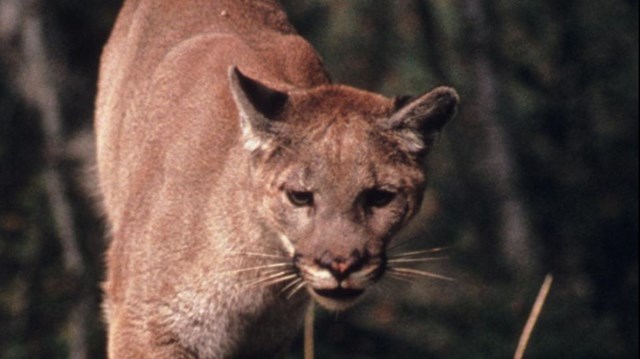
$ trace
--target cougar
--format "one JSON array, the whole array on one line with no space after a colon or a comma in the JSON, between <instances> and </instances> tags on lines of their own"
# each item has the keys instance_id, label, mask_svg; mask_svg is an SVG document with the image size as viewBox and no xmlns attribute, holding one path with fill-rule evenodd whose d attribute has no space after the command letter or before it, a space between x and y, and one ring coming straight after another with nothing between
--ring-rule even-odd
<instances>
[{"instance_id":1,"label":"cougar","mask_svg":"<svg viewBox=\"0 0 640 359\"><path fill-rule=\"evenodd\" d=\"M109 358L270 358L280 356L299 329L306 309L312 300L331 310L340 311L352 305L389 270L386 251L392 238L419 209L427 175L422 164L444 124L454 115L459 100L455 90L442 86L419 96L392 98L332 83L315 49L296 33L279 4L272 0L125 0L101 60L95 127L100 190L111 237L107 258L104 309L108 330Z\"/></svg>"}]
</instances>

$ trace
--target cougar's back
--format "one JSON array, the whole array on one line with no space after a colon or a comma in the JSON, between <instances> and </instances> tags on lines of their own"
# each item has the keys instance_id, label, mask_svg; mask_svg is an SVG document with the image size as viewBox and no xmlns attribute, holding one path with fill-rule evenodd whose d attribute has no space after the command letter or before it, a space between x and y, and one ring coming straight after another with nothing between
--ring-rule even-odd
<instances>
[{"instance_id":1,"label":"cougar's back","mask_svg":"<svg viewBox=\"0 0 640 359\"><path fill-rule=\"evenodd\" d=\"M160 164L155 143L147 148L142 144L151 138L161 141L176 134L177 127L192 125L218 126L219 157L225 153L225 142L233 138L238 126L235 107L229 94L226 74L230 66L238 66L248 75L262 80L280 89L314 87L328 82L328 78L314 50L302 39L297 36L279 5L272 0L217 0L209 1L187 0L128 0L124 5L102 57L96 119L100 181L107 212L115 231L121 227L128 201L139 201L138 196L149 191L149 176L158 171L149 167ZM208 99L215 107L210 114L198 113L197 119L190 113L171 113L189 106L190 101L195 107L200 99ZM195 100L184 91L198 91L202 91ZM194 125L188 121L206 121ZM135 177L139 177L143 183L136 183ZM192 107L193 111L206 110Z\"/></svg>"}]
</instances>

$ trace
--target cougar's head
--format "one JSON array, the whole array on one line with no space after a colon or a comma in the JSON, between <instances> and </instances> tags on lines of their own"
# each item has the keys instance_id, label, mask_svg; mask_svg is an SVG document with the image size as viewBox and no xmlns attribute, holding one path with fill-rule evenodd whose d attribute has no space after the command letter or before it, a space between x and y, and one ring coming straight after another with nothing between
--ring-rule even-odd
<instances>
[{"instance_id":1,"label":"cougar's head","mask_svg":"<svg viewBox=\"0 0 640 359\"><path fill-rule=\"evenodd\" d=\"M258 207L259 220L279 236L296 269L312 296L322 305L333 310L341 310L354 303L367 288L383 276L386 266L386 248L392 236L413 216L420 205L425 184L423 160L444 125L455 113L459 97L453 89L440 87L420 97L392 99L342 86L328 86L307 90L279 92L247 77L235 68L230 70L231 89L239 110L244 148L251 153L254 206Z\"/></svg>"}]
</instances>

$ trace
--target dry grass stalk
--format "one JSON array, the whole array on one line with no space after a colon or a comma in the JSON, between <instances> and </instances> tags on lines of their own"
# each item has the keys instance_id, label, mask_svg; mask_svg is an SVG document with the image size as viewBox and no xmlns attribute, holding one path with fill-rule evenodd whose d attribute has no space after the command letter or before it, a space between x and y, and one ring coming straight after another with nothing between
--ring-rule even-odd
<instances>
[{"instance_id":1,"label":"dry grass stalk","mask_svg":"<svg viewBox=\"0 0 640 359\"><path fill-rule=\"evenodd\" d=\"M523 357L534 329L546 300L553 282L553 276L549 273L546 277L537 297L532 310L519 341L517 349L513 359L522 359Z\"/></svg>"},{"instance_id":2,"label":"dry grass stalk","mask_svg":"<svg viewBox=\"0 0 640 359\"><path fill-rule=\"evenodd\" d=\"M312 302L310 305L305 318L304 335L304 359L314 359L314 330L315 304Z\"/></svg>"}]
</instances>

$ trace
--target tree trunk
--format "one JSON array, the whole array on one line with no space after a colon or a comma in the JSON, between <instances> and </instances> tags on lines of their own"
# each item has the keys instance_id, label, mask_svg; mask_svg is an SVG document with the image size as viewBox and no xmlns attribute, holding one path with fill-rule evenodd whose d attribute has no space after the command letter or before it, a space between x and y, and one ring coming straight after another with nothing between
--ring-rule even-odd
<instances>
[{"instance_id":1,"label":"tree trunk","mask_svg":"<svg viewBox=\"0 0 640 359\"><path fill-rule=\"evenodd\" d=\"M474 181L485 191L492 202L482 206L494 206L496 218L494 232L498 237L498 247L509 269L513 271L516 277L525 277L536 272L538 265L538 255L532 240L531 230L526 207L517 188L517 177L518 169L514 162L507 132L499 120L498 106L499 90L499 81L495 66L490 55L492 35L486 9L487 3L483 0L460 0L461 11L466 24L467 53L472 81L471 95L466 101L466 117L463 121L473 122L472 128L476 129L480 136L472 163L476 166L472 168Z\"/></svg>"},{"instance_id":2,"label":"tree trunk","mask_svg":"<svg viewBox=\"0 0 640 359\"><path fill-rule=\"evenodd\" d=\"M10 73L15 75L15 86L25 101L35 109L39 116L45 144L44 152L45 166L42 176L55 228L62 250L63 264L70 281L78 284L78 297L68 317L69 343L69 357L73 359L84 359L88 357L87 338L87 323L90 307L88 294L82 288L81 278L85 271L85 266L79 245L72 205L68 197L60 163L62 159L64 141L62 130L63 125L59 92L54 80L51 76L53 62L45 45L41 12L42 3L37 0L0 0L0 40L6 60L13 69Z\"/></svg>"}]
</instances>

